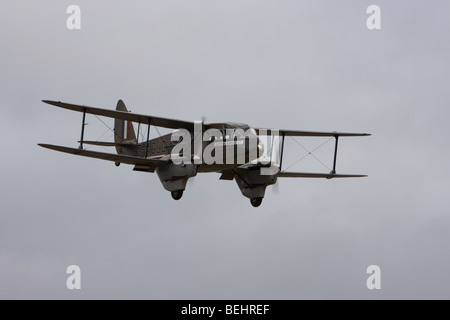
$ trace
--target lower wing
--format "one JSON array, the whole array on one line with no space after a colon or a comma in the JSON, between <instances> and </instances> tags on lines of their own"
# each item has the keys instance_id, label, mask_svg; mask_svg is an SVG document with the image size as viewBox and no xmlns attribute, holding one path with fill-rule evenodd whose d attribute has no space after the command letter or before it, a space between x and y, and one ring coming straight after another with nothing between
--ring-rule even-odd
<instances>
[{"instance_id":1,"label":"lower wing","mask_svg":"<svg viewBox=\"0 0 450 320\"><path fill-rule=\"evenodd\" d=\"M146 159L144 158L125 155L114 154L87 150L47 144L38 144L39 146L53 150L67 153L77 155L94 158L111 161L128 164L151 166L155 167L159 165L168 163L168 160Z\"/></svg>"},{"instance_id":2,"label":"lower wing","mask_svg":"<svg viewBox=\"0 0 450 320\"><path fill-rule=\"evenodd\" d=\"M351 174L346 174L324 173L313 173L293 172L279 172L277 177L296 178L325 178L329 179L336 178L352 178L363 177L367 177L367 175Z\"/></svg>"}]
</instances>

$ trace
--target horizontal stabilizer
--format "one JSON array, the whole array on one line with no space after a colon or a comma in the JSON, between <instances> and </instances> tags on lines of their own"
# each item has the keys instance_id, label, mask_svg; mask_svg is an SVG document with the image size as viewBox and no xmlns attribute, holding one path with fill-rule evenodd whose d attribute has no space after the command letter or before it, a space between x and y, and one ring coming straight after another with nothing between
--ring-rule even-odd
<instances>
[{"instance_id":1,"label":"horizontal stabilizer","mask_svg":"<svg viewBox=\"0 0 450 320\"><path fill-rule=\"evenodd\" d=\"M322 173L314 173L294 172L279 172L277 177L296 178L325 178L329 179L336 178L352 178L363 177L367 177L367 175L351 174L344 174Z\"/></svg>"},{"instance_id":2,"label":"horizontal stabilizer","mask_svg":"<svg viewBox=\"0 0 450 320\"><path fill-rule=\"evenodd\" d=\"M111 142L93 141L83 141L83 144L95 145L100 146L111 147L120 146L127 147L132 146L136 146L136 144L134 143L117 143ZM82 141L78 141L79 144Z\"/></svg>"},{"instance_id":3,"label":"horizontal stabilizer","mask_svg":"<svg viewBox=\"0 0 450 320\"><path fill-rule=\"evenodd\" d=\"M111 161L128 164L154 166L156 166L168 163L168 160L164 160L148 159L126 155L115 154L93 151L74 148L53 145L45 144L38 144L39 146L53 150L67 153L77 155L94 158Z\"/></svg>"}]
</instances>

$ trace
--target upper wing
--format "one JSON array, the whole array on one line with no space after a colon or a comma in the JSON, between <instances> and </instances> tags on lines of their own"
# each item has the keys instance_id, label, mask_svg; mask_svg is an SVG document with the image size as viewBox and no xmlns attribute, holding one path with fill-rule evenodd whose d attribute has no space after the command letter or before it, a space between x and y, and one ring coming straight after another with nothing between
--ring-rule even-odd
<instances>
[{"instance_id":1,"label":"upper wing","mask_svg":"<svg viewBox=\"0 0 450 320\"><path fill-rule=\"evenodd\" d=\"M194 122L164 118L145 115L128 112L104 109L80 105L71 104L62 102L47 100L41 100L45 103L59 107L75 111L88 113L101 116L109 117L117 119L126 120L134 122L139 122L143 124L150 124L156 126L168 128L177 129L183 128L191 131L194 130Z\"/></svg>"},{"instance_id":2,"label":"upper wing","mask_svg":"<svg viewBox=\"0 0 450 320\"><path fill-rule=\"evenodd\" d=\"M128 164L141 165L152 167L155 167L159 165L169 163L165 160L147 159L143 158L125 155L114 154L80 149L46 144L38 144L39 146L57 151L83 156L100 159L122 163Z\"/></svg>"},{"instance_id":3,"label":"upper wing","mask_svg":"<svg viewBox=\"0 0 450 320\"><path fill-rule=\"evenodd\" d=\"M280 177L302 178L325 178L329 179L336 178L350 178L363 177L367 177L367 175L349 174L343 174L323 173L312 173L292 172L280 172L277 174L279 178Z\"/></svg>"},{"instance_id":4,"label":"upper wing","mask_svg":"<svg viewBox=\"0 0 450 320\"><path fill-rule=\"evenodd\" d=\"M280 135L287 136L321 136L326 137L347 136L369 136L372 134L364 133L356 133L334 132L330 132L308 131L302 131L292 130L278 129L256 128L255 129L259 135L262 130L266 130L262 132L265 132L269 134L274 130L278 130L280 134Z\"/></svg>"}]
</instances>

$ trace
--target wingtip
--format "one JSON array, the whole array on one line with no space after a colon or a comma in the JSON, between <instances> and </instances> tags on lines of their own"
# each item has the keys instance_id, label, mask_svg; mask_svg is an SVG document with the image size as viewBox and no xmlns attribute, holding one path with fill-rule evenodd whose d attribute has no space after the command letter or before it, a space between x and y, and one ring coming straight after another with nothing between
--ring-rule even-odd
<instances>
[{"instance_id":1,"label":"wingtip","mask_svg":"<svg viewBox=\"0 0 450 320\"><path fill-rule=\"evenodd\" d=\"M60 101L58 102L59 101L47 100L43 100L41 101L47 104L55 105L59 103L60 103Z\"/></svg>"}]
</instances>

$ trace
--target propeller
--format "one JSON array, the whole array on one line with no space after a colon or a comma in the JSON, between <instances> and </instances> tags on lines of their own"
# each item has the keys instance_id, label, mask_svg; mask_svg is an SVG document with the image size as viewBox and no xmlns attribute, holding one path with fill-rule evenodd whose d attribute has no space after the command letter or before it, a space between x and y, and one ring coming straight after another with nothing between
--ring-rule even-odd
<instances>
[{"instance_id":1,"label":"propeller","mask_svg":"<svg viewBox=\"0 0 450 320\"><path fill-rule=\"evenodd\" d=\"M281 194L280 193L279 184L278 180L273 186L272 184L272 188L271 190L272 194L277 195Z\"/></svg>"},{"instance_id":2,"label":"propeller","mask_svg":"<svg viewBox=\"0 0 450 320\"><path fill-rule=\"evenodd\" d=\"M192 177L188 179L188 183L187 183L189 187L193 187L195 183L194 181L195 177ZM207 116L202 116L201 119L202 126L203 126L207 118L205 117ZM203 150L199 150L200 152Z\"/></svg>"}]
</instances>

